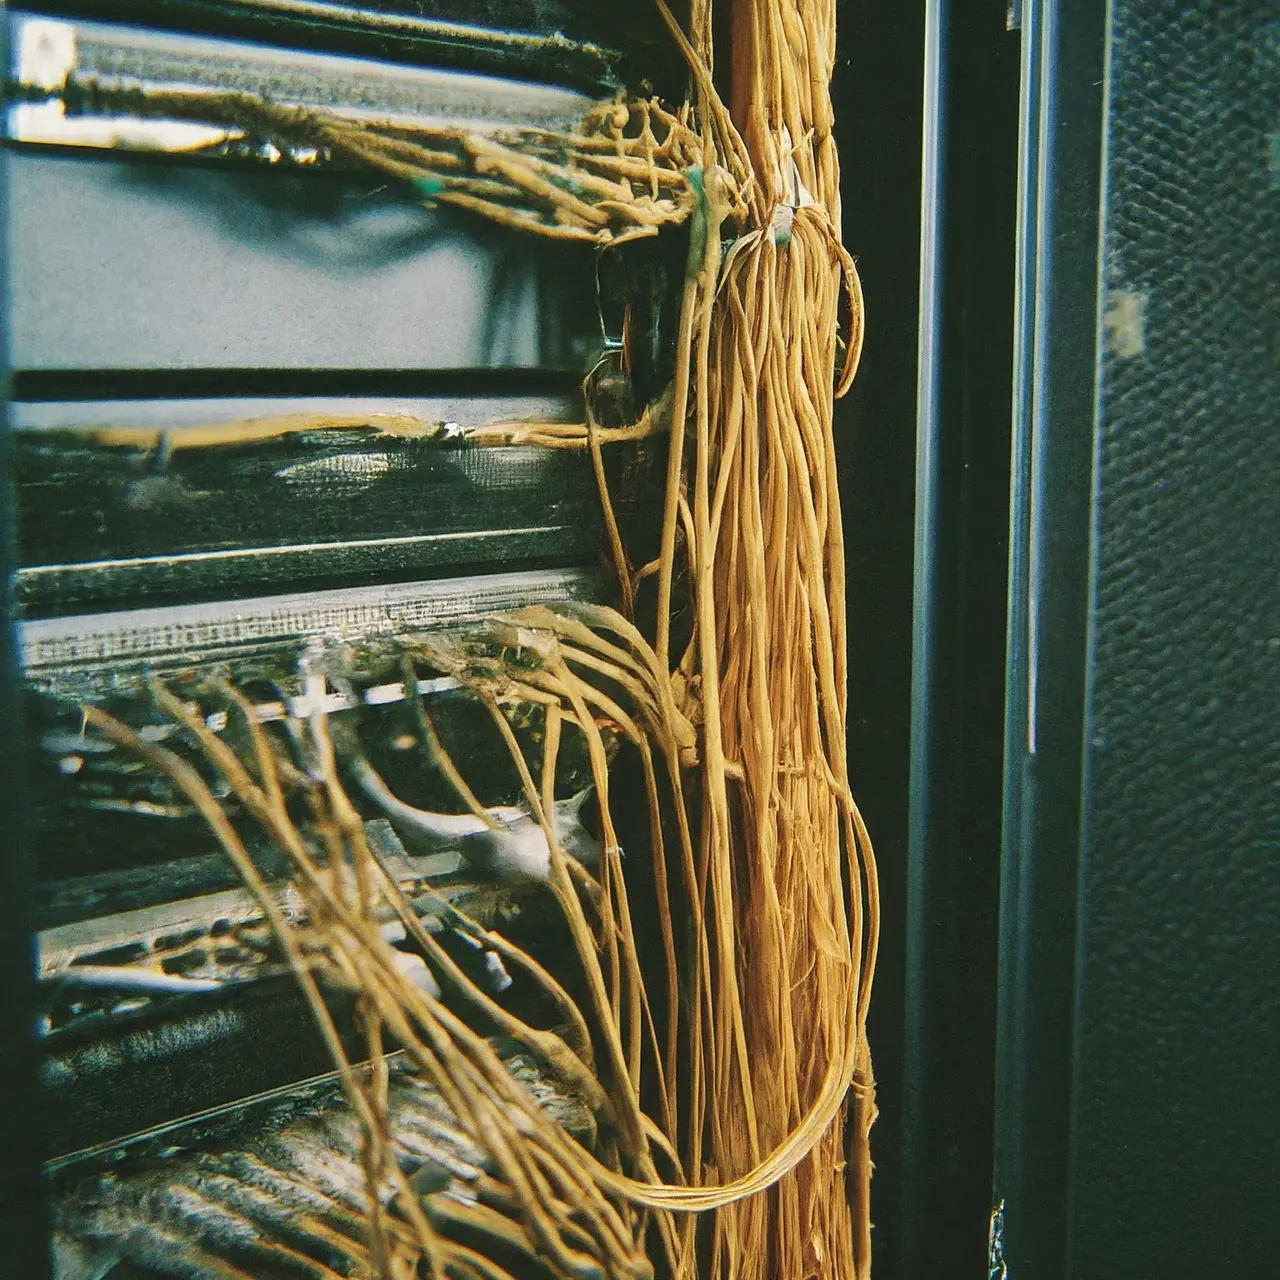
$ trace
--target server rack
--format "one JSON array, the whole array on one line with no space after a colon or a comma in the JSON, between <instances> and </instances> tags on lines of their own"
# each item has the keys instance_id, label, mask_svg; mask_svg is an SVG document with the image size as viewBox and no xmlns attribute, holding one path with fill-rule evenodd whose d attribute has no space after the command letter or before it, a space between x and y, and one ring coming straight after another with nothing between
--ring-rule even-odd
<instances>
[{"instance_id":1,"label":"server rack","mask_svg":"<svg viewBox=\"0 0 1280 1280\"><path fill-rule=\"evenodd\" d=\"M1223 1271L1264 1276L1276 1249L1275 994L1280 974L1273 923L1280 889L1274 802L1275 458L1277 187L1274 178L1275 23L1261 5L1160 5L1151 0L1005 4L939 0L919 8L845 3L836 107L844 122L846 239L861 262L871 312L866 364L848 404L842 472L852 548L853 765L882 858L887 924L873 1028L883 1113L875 1134L877 1275L1082 1276ZM19 1275L39 1277L44 1260L32 1042L30 854L22 819L23 763L16 732L6 734L4 981L6 1246ZM212 36L244 37L246 6L170 3L163 12ZM435 38L399 30L361 37L361 51L428 61L457 54ZM15 653L6 656L4 724L19 727Z\"/></svg>"}]
</instances>

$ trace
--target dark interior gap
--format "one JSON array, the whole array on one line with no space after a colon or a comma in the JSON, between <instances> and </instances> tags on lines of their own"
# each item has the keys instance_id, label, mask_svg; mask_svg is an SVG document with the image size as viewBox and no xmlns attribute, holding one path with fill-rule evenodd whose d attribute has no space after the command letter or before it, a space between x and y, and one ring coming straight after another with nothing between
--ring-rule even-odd
<instances>
[{"instance_id":1,"label":"dark interior gap","mask_svg":"<svg viewBox=\"0 0 1280 1280\"><path fill-rule=\"evenodd\" d=\"M282 369L152 368L148 369L60 369L16 370L11 374L9 399L16 401L70 401L260 397L352 397L551 396L571 394L579 390L582 375L575 370L494 368L490 369Z\"/></svg>"}]
</instances>

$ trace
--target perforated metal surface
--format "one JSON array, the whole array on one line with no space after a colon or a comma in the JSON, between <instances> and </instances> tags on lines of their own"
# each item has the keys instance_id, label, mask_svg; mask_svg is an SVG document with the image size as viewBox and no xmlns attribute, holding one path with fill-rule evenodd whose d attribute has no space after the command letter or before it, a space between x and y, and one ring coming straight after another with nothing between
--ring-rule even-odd
<instances>
[{"instance_id":1,"label":"perforated metal surface","mask_svg":"<svg viewBox=\"0 0 1280 1280\"><path fill-rule=\"evenodd\" d=\"M1088 729L1089 797L1085 827L1070 1236L1072 1276L1271 1275L1280 1236L1273 1191L1280 1182L1280 1141L1275 1084L1280 1067L1280 944L1280 430L1280 155L1277 151L1280 15L1273 3L1119 0L1113 11L1104 261L1105 299L1092 704Z\"/></svg>"}]
</instances>

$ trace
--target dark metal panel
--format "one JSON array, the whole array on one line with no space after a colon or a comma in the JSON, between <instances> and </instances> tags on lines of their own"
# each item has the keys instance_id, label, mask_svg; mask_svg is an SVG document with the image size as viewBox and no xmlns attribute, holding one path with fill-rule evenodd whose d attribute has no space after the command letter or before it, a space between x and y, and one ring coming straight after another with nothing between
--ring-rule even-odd
<instances>
[{"instance_id":1,"label":"dark metal panel","mask_svg":"<svg viewBox=\"0 0 1280 1280\"><path fill-rule=\"evenodd\" d=\"M1277 576L1280 375L1274 353L1280 313L1275 267L1280 231L1274 152L1275 27L1256 6L1119 1L1032 6L1025 12L1024 138L1019 323L995 1194L1004 1207L1002 1263L1014 1277L1271 1273L1280 1239L1273 1192L1280 1179L1280 1122L1274 1085L1280 1050L1273 1011L1280 984L1280 808L1275 804L1280 716L1275 670L1280 622Z\"/></svg>"},{"instance_id":2,"label":"dark metal panel","mask_svg":"<svg viewBox=\"0 0 1280 1280\"><path fill-rule=\"evenodd\" d=\"M41 1067L42 1109L47 1158L53 1158L155 1125L318 1074L329 1064L327 1048L290 976L199 1002L198 997L185 997L178 1010L120 1030L101 1028L74 1044L47 1043ZM352 1035L347 1048L356 1053L360 1041Z\"/></svg>"},{"instance_id":3,"label":"dark metal panel","mask_svg":"<svg viewBox=\"0 0 1280 1280\"><path fill-rule=\"evenodd\" d=\"M907 891L903 1172L903 1276L978 1274L985 1260L992 1139L993 1056L1002 743L1003 639L1007 557L1012 251L1017 143L1018 45L997 5L941 0L928 6L916 494L915 606L912 685L911 815Z\"/></svg>"},{"instance_id":4,"label":"dark metal panel","mask_svg":"<svg viewBox=\"0 0 1280 1280\"><path fill-rule=\"evenodd\" d=\"M1280 14L1274 4L1114 0L1109 69L1104 321L1092 671L1074 1072L1070 1274L1080 1280L1103 1275L1272 1275L1280 1249L1280 1018L1280 499L1280 360L1280 193L1276 106L1280 72Z\"/></svg>"}]
</instances>

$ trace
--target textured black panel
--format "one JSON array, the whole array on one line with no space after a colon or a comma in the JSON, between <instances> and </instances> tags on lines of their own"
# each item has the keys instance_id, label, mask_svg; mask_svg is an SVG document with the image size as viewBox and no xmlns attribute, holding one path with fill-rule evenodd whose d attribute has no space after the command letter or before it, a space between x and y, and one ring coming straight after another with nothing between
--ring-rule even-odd
<instances>
[{"instance_id":1,"label":"textured black panel","mask_svg":"<svg viewBox=\"0 0 1280 1280\"><path fill-rule=\"evenodd\" d=\"M1118 0L1114 8L1104 269L1107 289L1100 451L1094 684L1080 940L1072 1207L1073 1276L1273 1275L1280 1243L1280 1098L1280 581L1280 279L1280 162L1276 154L1280 33L1273 4L1251 0Z\"/></svg>"}]
</instances>

